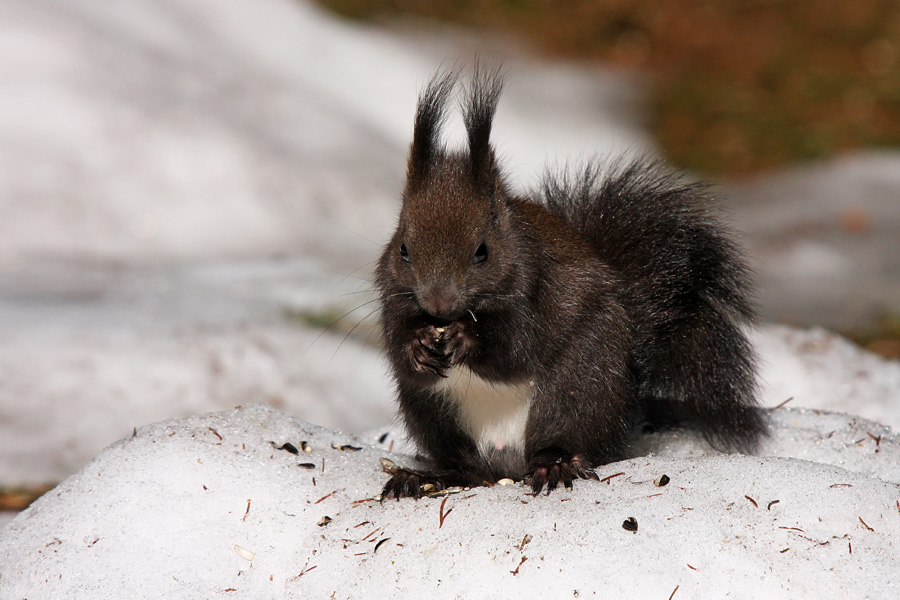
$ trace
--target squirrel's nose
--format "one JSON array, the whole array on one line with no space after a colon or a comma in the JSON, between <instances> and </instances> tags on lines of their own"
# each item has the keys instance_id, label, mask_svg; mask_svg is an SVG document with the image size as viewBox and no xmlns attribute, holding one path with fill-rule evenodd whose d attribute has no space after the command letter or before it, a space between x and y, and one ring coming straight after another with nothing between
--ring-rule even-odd
<instances>
[{"instance_id":1,"label":"squirrel's nose","mask_svg":"<svg viewBox=\"0 0 900 600\"><path fill-rule=\"evenodd\" d=\"M463 302L457 290L446 287L434 289L430 289L425 292L420 299L420 304L424 310L434 317L444 320L451 321L457 320L464 312Z\"/></svg>"}]
</instances>

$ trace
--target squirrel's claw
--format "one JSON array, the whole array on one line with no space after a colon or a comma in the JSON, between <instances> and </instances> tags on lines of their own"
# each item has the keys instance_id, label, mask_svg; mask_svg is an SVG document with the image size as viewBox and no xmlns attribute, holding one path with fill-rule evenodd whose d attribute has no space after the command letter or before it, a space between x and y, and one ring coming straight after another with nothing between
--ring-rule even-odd
<instances>
[{"instance_id":1,"label":"squirrel's claw","mask_svg":"<svg viewBox=\"0 0 900 600\"><path fill-rule=\"evenodd\" d=\"M532 487L532 492L536 495L541 493L545 486L548 494L557 488L561 484L567 489L572 489L575 479L587 479L600 480L589 461L578 455L568 455L560 451L552 449L538 453L531 461L530 473L525 477L525 482Z\"/></svg>"},{"instance_id":2,"label":"squirrel's claw","mask_svg":"<svg viewBox=\"0 0 900 600\"><path fill-rule=\"evenodd\" d=\"M418 331L414 340L412 340L408 347L409 358L415 371L422 373L434 375L441 377L446 377L445 372L450 366L449 361L439 341L441 337L434 326L427 326Z\"/></svg>"},{"instance_id":3,"label":"squirrel's claw","mask_svg":"<svg viewBox=\"0 0 900 600\"><path fill-rule=\"evenodd\" d=\"M435 490L443 490L445 487L441 478L435 475L431 475L403 468L399 468L393 472L391 477L385 485L381 495L381 502L392 497L399 501L402 498L413 498L417 500L423 495L422 486L429 484L433 485Z\"/></svg>"}]
</instances>

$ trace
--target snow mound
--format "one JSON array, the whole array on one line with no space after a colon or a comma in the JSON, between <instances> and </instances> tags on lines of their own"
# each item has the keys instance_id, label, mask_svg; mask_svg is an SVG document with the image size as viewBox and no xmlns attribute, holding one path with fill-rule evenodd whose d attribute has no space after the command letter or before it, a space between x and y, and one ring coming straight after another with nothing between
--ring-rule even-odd
<instances>
[{"instance_id":1,"label":"snow mound","mask_svg":"<svg viewBox=\"0 0 900 600\"><path fill-rule=\"evenodd\" d=\"M654 450L675 455L635 458L599 468L600 482L578 482L574 490L533 497L523 485L473 489L445 497L380 503L371 499L385 481L379 458L405 463L410 458L286 416L268 406L259 405L143 427L111 447L0 531L0 597L279 598L483 597L486 590L509 597L684 597L826 597L896 597L900 584L894 575L900 565L900 513L897 466L900 440L890 429L849 416L783 409L772 412L774 436L766 450L783 456L684 456L708 452L688 436L671 433L650 435ZM671 481L662 488L653 483L664 473ZM638 529L632 533L622 525L632 517Z\"/></svg>"},{"instance_id":2,"label":"snow mound","mask_svg":"<svg viewBox=\"0 0 900 600\"><path fill-rule=\"evenodd\" d=\"M818 327L803 329L774 325L770 325L753 334L753 342L761 358L760 381L764 383L762 393L762 404L768 406L775 406L792 397L791 405L852 413L900 429L900 362L886 359L862 349L839 335Z\"/></svg>"}]
</instances>

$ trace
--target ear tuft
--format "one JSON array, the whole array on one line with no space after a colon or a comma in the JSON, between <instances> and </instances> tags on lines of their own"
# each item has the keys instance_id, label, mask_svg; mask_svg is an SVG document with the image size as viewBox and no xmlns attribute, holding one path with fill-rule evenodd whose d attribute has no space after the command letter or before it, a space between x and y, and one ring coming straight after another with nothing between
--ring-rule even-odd
<instances>
[{"instance_id":1,"label":"ear tuft","mask_svg":"<svg viewBox=\"0 0 900 600\"><path fill-rule=\"evenodd\" d=\"M432 78L428 85L420 95L418 101L414 127L413 141L410 152L408 168L408 182L414 187L425 180L438 152L440 129L446 117L445 108L450 95L455 87L459 75L454 71L438 71Z\"/></svg>"},{"instance_id":2,"label":"ear tuft","mask_svg":"<svg viewBox=\"0 0 900 600\"><path fill-rule=\"evenodd\" d=\"M489 182L495 173L493 153L490 144L490 137L492 126L503 84L503 78L499 67L486 71L476 62L468 96L468 105L464 107L464 119L469 141L469 150L473 176L477 182Z\"/></svg>"}]
</instances>

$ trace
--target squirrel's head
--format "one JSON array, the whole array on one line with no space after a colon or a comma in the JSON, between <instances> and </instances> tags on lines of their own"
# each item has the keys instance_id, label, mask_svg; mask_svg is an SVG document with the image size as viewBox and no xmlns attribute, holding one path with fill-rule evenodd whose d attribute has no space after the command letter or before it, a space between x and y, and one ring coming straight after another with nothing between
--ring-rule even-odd
<instances>
[{"instance_id":1,"label":"squirrel's head","mask_svg":"<svg viewBox=\"0 0 900 600\"><path fill-rule=\"evenodd\" d=\"M440 130L445 117L445 107L456 83L455 73L437 74L419 98L409 159L407 179L398 227L382 259L396 284L413 292L421 309L440 321L456 321L502 294L513 271L516 241L511 222L512 217L508 203L509 193L501 175L490 141L490 132L502 85L499 72L479 73L477 69L463 107L468 146L464 151L448 152L440 142Z\"/></svg>"}]
</instances>

